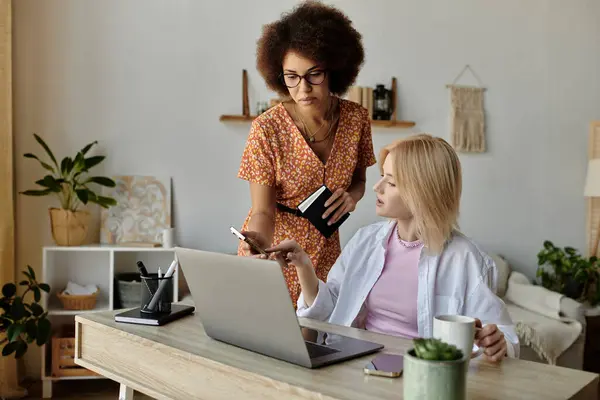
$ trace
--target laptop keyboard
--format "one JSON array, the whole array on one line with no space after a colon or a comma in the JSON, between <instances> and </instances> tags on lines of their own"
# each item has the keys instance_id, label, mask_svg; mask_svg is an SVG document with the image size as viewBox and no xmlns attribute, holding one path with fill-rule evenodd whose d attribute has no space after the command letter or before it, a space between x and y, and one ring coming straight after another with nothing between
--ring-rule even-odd
<instances>
[{"instance_id":1,"label":"laptop keyboard","mask_svg":"<svg viewBox=\"0 0 600 400\"><path fill-rule=\"evenodd\" d=\"M330 354L340 352L337 350L333 349L329 347L323 346L307 341L305 341L306 346L309 354L309 356L311 359L323 356Z\"/></svg>"}]
</instances>

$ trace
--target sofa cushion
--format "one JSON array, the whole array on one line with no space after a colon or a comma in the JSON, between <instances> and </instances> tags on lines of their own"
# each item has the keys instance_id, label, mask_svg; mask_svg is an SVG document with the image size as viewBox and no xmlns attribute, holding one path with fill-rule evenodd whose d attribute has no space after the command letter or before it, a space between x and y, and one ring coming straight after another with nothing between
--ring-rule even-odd
<instances>
[{"instance_id":1,"label":"sofa cushion","mask_svg":"<svg viewBox=\"0 0 600 400\"><path fill-rule=\"evenodd\" d=\"M506 260L500 256L496 254L489 254L495 262L497 268L498 274L498 283L497 294L500 298L504 298L508 285L508 279L510 275L511 271L510 267Z\"/></svg>"}]
</instances>

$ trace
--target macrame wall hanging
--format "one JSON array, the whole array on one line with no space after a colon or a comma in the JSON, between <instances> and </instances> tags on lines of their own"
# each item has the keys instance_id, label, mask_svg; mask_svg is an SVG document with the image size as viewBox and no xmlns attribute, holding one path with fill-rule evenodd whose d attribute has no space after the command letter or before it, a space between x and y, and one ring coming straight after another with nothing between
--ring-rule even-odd
<instances>
[{"instance_id":1,"label":"macrame wall hanging","mask_svg":"<svg viewBox=\"0 0 600 400\"><path fill-rule=\"evenodd\" d=\"M466 65L457 76L452 83L446 86L451 89L451 139L452 145L457 151L464 152L486 152L485 125L485 116L483 103L483 99L485 90L478 76L470 66ZM465 86L456 84L466 71L471 72L479 86Z\"/></svg>"}]
</instances>

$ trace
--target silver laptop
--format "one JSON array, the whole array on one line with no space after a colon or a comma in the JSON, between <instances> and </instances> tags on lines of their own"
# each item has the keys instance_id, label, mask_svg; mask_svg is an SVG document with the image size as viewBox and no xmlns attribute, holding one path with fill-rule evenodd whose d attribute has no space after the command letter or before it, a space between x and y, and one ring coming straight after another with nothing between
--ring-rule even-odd
<instances>
[{"instance_id":1,"label":"silver laptop","mask_svg":"<svg viewBox=\"0 0 600 400\"><path fill-rule=\"evenodd\" d=\"M200 317L207 335L214 339L242 348L308 368L315 368L375 352L383 348L383 345L324 332L320 332L300 326L290 298L281 268L277 262L176 247L175 251L194 300L197 313Z\"/></svg>"}]
</instances>

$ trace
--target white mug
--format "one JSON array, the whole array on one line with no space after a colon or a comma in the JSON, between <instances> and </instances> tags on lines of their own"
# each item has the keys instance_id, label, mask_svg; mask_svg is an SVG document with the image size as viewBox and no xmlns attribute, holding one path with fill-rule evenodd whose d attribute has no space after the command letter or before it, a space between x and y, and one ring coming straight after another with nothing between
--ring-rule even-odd
<instances>
[{"instance_id":1,"label":"white mug","mask_svg":"<svg viewBox=\"0 0 600 400\"><path fill-rule=\"evenodd\" d=\"M455 315L440 315L433 318L433 337L447 343L455 346L459 349L466 355L470 354L470 358L474 358L480 356L485 351L485 347L479 347L477 351L473 352L474 339L477 328L475 319L467 316Z\"/></svg>"}]
</instances>

